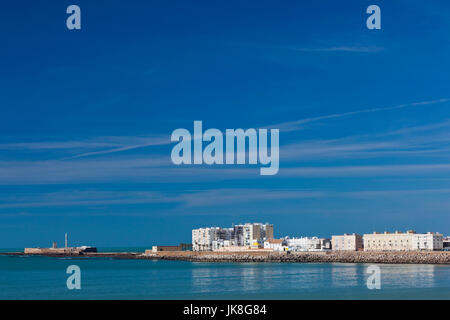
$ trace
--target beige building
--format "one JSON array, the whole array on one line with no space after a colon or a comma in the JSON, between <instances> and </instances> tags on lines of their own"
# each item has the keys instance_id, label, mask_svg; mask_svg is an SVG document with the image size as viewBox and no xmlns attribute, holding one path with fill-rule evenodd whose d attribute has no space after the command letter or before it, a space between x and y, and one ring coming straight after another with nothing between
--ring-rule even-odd
<instances>
[{"instance_id":1,"label":"beige building","mask_svg":"<svg viewBox=\"0 0 450 320\"><path fill-rule=\"evenodd\" d=\"M265 232L264 238L267 239L273 239L274 237L274 228L273 224L265 224L263 228Z\"/></svg>"},{"instance_id":2,"label":"beige building","mask_svg":"<svg viewBox=\"0 0 450 320\"><path fill-rule=\"evenodd\" d=\"M429 232L425 234L417 234L412 229L404 233L397 231L393 233L387 232L381 233L375 232L372 234L366 234L363 236L364 244L364 251L400 251L423 250L442 250L442 242L443 238L442 234Z\"/></svg>"},{"instance_id":3,"label":"beige building","mask_svg":"<svg viewBox=\"0 0 450 320\"><path fill-rule=\"evenodd\" d=\"M355 251L362 250L363 248L363 238L361 235L357 234L353 233L355 234L333 235L332 238L332 250L335 251Z\"/></svg>"}]
</instances>

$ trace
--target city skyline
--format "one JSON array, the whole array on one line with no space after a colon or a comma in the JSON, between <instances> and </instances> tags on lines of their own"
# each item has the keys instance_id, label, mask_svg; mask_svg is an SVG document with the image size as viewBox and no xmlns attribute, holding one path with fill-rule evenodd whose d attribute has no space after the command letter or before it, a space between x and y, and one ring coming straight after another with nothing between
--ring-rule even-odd
<instances>
[{"instance_id":1,"label":"city skyline","mask_svg":"<svg viewBox=\"0 0 450 320\"><path fill-rule=\"evenodd\" d=\"M109 1L107 7L98 2L78 0L84 16L82 30L68 31L65 25L67 3L5 3L0 14L0 33L3 43L0 60L0 247L44 246L68 231L74 243L88 243L98 247L117 246L147 246L153 243L176 244L190 238L190 230L203 225L228 225L240 221L269 221L277 226L276 233L308 236L395 230L437 231L449 235L450 181L450 81L447 71L450 67L449 4L433 2L424 7L405 1L378 1L383 13L382 30L368 30L365 24L367 3L359 1L341 3L299 3L279 4L263 1L257 5L239 2L185 4L182 0L169 3L138 2L131 6L119 1ZM171 133L178 128L192 128L193 121L202 121L205 128L279 128L280 157L279 170L275 176L260 176L258 166L175 166L171 161Z\"/></svg>"}]
</instances>

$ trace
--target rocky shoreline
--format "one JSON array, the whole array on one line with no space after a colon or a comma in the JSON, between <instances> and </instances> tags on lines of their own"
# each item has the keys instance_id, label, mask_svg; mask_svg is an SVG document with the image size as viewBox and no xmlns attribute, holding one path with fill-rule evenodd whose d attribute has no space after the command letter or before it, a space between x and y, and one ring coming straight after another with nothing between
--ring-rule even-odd
<instances>
[{"instance_id":1,"label":"rocky shoreline","mask_svg":"<svg viewBox=\"0 0 450 320\"><path fill-rule=\"evenodd\" d=\"M389 264L450 264L450 252L439 251L435 252L344 252L294 252L290 253L265 251L261 252L200 252L177 251L173 252L159 252L151 254L146 254L138 252L121 252L87 253L79 255L69 254L46 254L43 256L56 257L87 258L139 259L174 260L196 262L229 262L242 263L249 262L253 263L258 262L291 263L366 263ZM16 252L14 253L0 253L0 255L9 255L32 256L38 254L27 254Z\"/></svg>"},{"instance_id":2,"label":"rocky shoreline","mask_svg":"<svg viewBox=\"0 0 450 320\"><path fill-rule=\"evenodd\" d=\"M444 252L439 252L325 252L311 252L283 253L273 252L261 254L232 253L222 254L213 253L207 254L187 254L182 255L164 254L159 254L156 258L171 260L179 260L197 262L289 262L312 263L369 263L402 264L450 264L450 252Z\"/></svg>"}]
</instances>

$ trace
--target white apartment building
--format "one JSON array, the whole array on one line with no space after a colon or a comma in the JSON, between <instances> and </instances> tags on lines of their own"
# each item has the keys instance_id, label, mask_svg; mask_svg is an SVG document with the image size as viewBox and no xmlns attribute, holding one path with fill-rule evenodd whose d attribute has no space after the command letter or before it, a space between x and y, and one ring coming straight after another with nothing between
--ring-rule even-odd
<instances>
[{"instance_id":1,"label":"white apartment building","mask_svg":"<svg viewBox=\"0 0 450 320\"><path fill-rule=\"evenodd\" d=\"M331 240L332 248L333 251L355 251L363 249L363 238L361 235L353 233L354 234L334 235L333 235Z\"/></svg>"},{"instance_id":2,"label":"white apartment building","mask_svg":"<svg viewBox=\"0 0 450 320\"><path fill-rule=\"evenodd\" d=\"M192 230L192 241L193 251L210 251L217 247L223 246L225 240L231 240L232 228L225 229L217 227L210 227L208 228L201 228Z\"/></svg>"},{"instance_id":3,"label":"white apartment building","mask_svg":"<svg viewBox=\"0 0 450 320\"><path fill-rule=\"evenodd\" d=\"M289 251L324 251L331 250L331 242L329 239L314 237L289 238L287 237L285 241Z\"/></svg>"},{"instance_id":4,"label":"white apartment building","mask_svg":"<svg viewBox=\"0 0 450 320\"><path fill-rule=\"evenodd\" d=\"M214 235L213 228L201 228L197 229L193 229L192 232L192 239L193 251L208 251L212 250L212 243Z\"/></svg>"},{"instance_id":5,"label":"white apartment building","mask_svg":"<svg viewBox=\"0 0 450 320\"><path fill-rule=\"evenodd\" d=\"M242 230L242 240L240 245L247 246L256 247L260 247L263 245L263 241L267 239L273 239L273 225L269 224L255 223L247 223L243 225L238 225L238 230ZM240 238L237 234L237 238Z\"/></svg>"},{"instance_id":6,"label":"white apartment building","mask_svg":"<svg viewBox=\"0 0 450 320\"><path fill-rule=\"evenodd\" d=\"M255 248L259 248L263 246L264 240L273 238L273 225L269 224L253 223L245 223L247 224L233 226L232 228L222 228L218 227L202 228L192 230L192 241L193 251L202 251L221 250L228 247L243 246Z\"/></svg>"},{"instance_id":7,"label":"white apartment building","mask_svg":"<svg viewBox=\"0 0 450 320\"><path fill-rule=\"evenodd\" d=\"M397 231L393 233L387 232L381 233L375 232L372 234L366 234L363 236L364 244L364 251L400 251L423 250L442 250L443 246L443 238L442 234L429 232L425 234L417 234L414 230L410 230L405 233Z\"/></svg>"},{"instance_id":8,"label":"white apartment building","mask_svg":"<svg viewBox=\"0 0 450 320\"><path fill-rule=\"evenodd\" d=\"M438 233L429 232L425 234L414 234L413 236L412 247L413 245L413 250L443 250L443 235Z\"/></svg>"},{"instance_id":9,"label":"white apartment building","mask_svg":"<svg viewBox=\"0 0 450 320\"><path fill-rule=\"evenodd\" d=\"M250 224L248 223L243 226L243 236L244 246L249 246L258 247L259 245L260 236L261 232L260 225L258 224Z\"/></svg>"},{"instance_id":10,"label":"white apartment building","mask_svg":"<svg viewBox=\"0 0 450 320\"><path fill-rule=\"evenodd\" d=\"M233 246L233 244L231 240L217 239L219 240L216 240L212 241L212 246L211 250L213 251L216 251Z\"/></svg>"}]
</instances>

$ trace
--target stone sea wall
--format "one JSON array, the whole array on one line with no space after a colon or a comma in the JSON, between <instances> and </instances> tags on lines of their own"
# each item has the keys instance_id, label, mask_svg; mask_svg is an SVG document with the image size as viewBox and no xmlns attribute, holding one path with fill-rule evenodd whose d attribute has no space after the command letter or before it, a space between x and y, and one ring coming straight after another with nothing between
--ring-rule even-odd
<instances>
[{"instance_id":1,"label":"stone sea wall","mask_svg":"<svg viewBox=\"0 0 450 320\"><path fill-rule=\"evenodd\" d=\"M159 253L152 258L171 260L179 260L199 262L302 262L309 263L318 262L355 263L377 263L400 264L450 264L450 252L439 251L431 252L427 252L423 251L419 252L345 252L294 252L289 253L275 252L254 252L249 253L239 252L229 252L225 253L209 252L183 252Z\"/></svg>"},{"instance_id":2,"label":"stone sea wall","mask_svg":"<svg viewBox=\"0 0 450 320\"><path fill-rule=\"evenodd\" d=\"M0 255L35 255L59 257L69 256L74 256L86 258L140 259L177 260L197 262L234 262L238 263L249 262L281 262L326 263L376 263L399 264L450 264L450 251L419 251L387 252L332 252L294 252L288 253L263 250L255 250L247 252L203 252L181 251L172 251L151 253L147 250L147 254L140 252L113 252L79 253L80 254L68 253L43 252L35 253L13 252L1 252Z\"/></svg>"}]
</instances>

